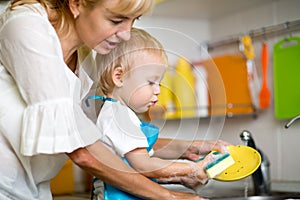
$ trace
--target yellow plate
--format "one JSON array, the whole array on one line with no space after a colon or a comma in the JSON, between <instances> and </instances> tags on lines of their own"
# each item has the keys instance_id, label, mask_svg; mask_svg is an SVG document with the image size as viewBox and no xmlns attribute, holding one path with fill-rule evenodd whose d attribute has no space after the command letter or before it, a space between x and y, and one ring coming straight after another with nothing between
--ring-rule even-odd
<instances>
[{"instance_id":1,"label":"yellow plate","mask_svg":"<svg viewBox=\"0 0 300 200\"><path fill-rule=\"evenodd\" d=\"M252 174L260 166L261 162L261 157L260 153L256 150L250 147L246 146L239 145L237 146L230 146L228 147L229 151L235 162L235 163L213 179L223 181L234 181L242 179Z\"/></svg>"}]
</instances>

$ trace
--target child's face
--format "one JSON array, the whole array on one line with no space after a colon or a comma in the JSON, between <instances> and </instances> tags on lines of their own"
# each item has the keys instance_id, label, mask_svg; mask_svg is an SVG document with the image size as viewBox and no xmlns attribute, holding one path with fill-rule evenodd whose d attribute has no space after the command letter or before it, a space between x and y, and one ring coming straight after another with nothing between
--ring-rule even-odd
<instances>
[{"instance_id":1,"label":"child's face","mask_svg":"<svg viewBox=\"0 0 300 200\"><path fill-rule=\"evenodd\" d=\"M123 80L123 85L121 89L121 96L122 102L133 110L138 113L142 113L147 111L152 106L154 106L158 99L158 95L160 94L160 83L162 79L166 69L166 64L162 58L159 53L147 52L140 52L136 53L134 61L130 71L123 75L122 82Z\"/></svg>"}]
</instances>

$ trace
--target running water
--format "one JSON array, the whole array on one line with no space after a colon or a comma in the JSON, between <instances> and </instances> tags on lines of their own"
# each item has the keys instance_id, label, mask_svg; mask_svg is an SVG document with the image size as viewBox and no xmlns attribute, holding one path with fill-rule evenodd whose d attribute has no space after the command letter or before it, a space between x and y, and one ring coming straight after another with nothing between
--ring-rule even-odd
<instances>
[{"instance_id":1,"label":"running water","mask_svg":"<svg viewBox=\"0 0 300 200\"><path fill-rule=\"evenodd\" d=\"M248 190L250 181L250 177L248 177L244 179L244 198L247 199L248 195Z\"/></svg>"}]
</instances>

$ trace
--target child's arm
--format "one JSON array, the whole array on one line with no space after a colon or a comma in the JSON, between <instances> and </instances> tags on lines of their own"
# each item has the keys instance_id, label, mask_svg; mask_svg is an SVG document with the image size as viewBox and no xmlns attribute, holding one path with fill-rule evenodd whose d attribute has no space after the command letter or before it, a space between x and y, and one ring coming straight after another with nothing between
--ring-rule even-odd
<instances>
[{"instance_id":1,"label":"child's arm","mask_svg":"<svg viewBox=\"0 0 300 200\"><path fill-rule=\"evenodd\" d=\"M228 142L220 140L195 140L191 141L185 140L178 140L163 138L159 138L156 142L153 147L154 151L154 156L165 159L177 159L179 158L192 160L196 160L212 151L213 150L218 151L222 153L224 153L228 151L226 147L226 146L233 145Z\"/></svg>"},{"instance_id":2,"label":"child's arm","mask_svg":"<svg viewBox=\"0 0 300 200\"><path fill-rule=\"evenodd\" d=\"M161 159L156 157L150 157L146 149L144 148L138 148L127 153L125 156L128 161L134 169L146 176L150 178L162 178L179 177L183 176L196 177L202 182L207 183L208 177L204 169L207 164L212 161L212 157L208 156L202 161L197 163L189 162L190 163L184 162L174 162L166 160Z\"/></svg>"}]
</instances>

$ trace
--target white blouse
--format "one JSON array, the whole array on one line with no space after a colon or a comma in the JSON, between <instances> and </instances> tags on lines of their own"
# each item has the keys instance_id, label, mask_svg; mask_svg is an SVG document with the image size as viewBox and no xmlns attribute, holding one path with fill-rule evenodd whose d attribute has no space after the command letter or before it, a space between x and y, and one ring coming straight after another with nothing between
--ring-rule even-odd
<instances>
[{"instance_id":1,"label":"white blouse","mask_svg":"<svg viewBox=\"0 0 300 200\"><path fill-rule=\"evenodd\" d=\"M81 103L93 85L93 80L87 75L86 68L90 73L95 69L88 69L95 67L91 54L79 54L81 62L77 68L78 76L73 73L64 62L60 42L53 27L48 20L47 14L44 8L38 4L31 4L17 7L12 11L3 12L0 17L0 144L1 148L0 159L3 164L0 165L0 199L52 199L49 187L49 181L59 170L66 160L65 152L70 152L93 143L100 139L100 132L96 126L84 113L81 107Z\"/></svg>"}]
</instances>

